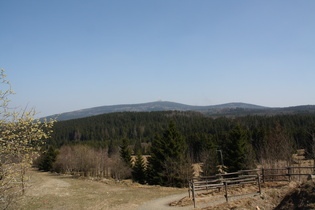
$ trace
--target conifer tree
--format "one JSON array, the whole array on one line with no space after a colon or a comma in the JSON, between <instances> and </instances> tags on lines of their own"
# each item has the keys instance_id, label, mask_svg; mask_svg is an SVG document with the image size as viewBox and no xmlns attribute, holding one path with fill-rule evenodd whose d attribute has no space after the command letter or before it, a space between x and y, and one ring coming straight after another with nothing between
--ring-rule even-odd
<instances>
[{"instance_id":1,"label":"conifer tree","mask_svg":"<svg viewBox=\"0 0 315 210\"><path fill-rule=\"evenodd\" d=\"M58 153L53 146L50 146L48 150L43 154L42 155L41 159L39 163L39 170L48 171L52 171L53 169L53 164L55 163Z\"/></svg>"},{"instance_id":2,"label":"conifer tree","mask_svg":"<svg viewBox=\"0 0 315 210\"><path fill-rule=\"evenodd\" d=\"M148 180L149 184L154 184L168 186L182 186L185 184L186 178L192 176L192 170L186 155L186 145L184 140L182 136L179 132L176 126L174 121L171 121L168 127L164 132L162 137L156 136L156 137L152 144L151 151L151 157L149 158L148 175ZM185 172L185 179L180 171L183 169L187 169L187 167L191 169L188 173L188 176Z\"/></svg>"},{"instance_id":3,"label":"conifer tree","mask_svg":"<svg viewBox=\"0 0 315 210\"><path fill-rule=\"evenodd\" d=\"M132 174L133 178L134 181L140 183L140 184L144 184L146 179L146 171L145 164L143 158L139 150L135 159L135 163L134 165Z\"/></svg>"},{"instance_id":4,"label":"conifer tree","mask_svg":"<svg viewBox=\"0 0 315 210\"><path fill-rule=\"evenodd\" d=\"M202 170L201 175L204 176L211 176L219 173L218 170L218 166L220 165L218 157L217 150L213 148L214 149L210 149L205 155L204 153L204 160L203 164L201 168Z\"/></svg>"},{"instance_id":5,"label":"conifer tree","mask_svg":"<svg viewBox=\"0 0 315 210\"><path fill-rule=\"evenodd\" d=\"M129 148L129 143L127 139L125 137L122 141L122 145L120 147L120 155L122 159L126 164L129 167L131 167L132 163L131 165L131 152Z\"/></svg>"},{"instance_id":6,"label":"conifer tree","mask_svg":"<svg viewBox=\"0 0 315 210\"><path fill-rule=\"evenodd\" d=\"M248 169L252 168L254 163L255 158L254 158L253 154L253 150L251 144L249 143L248 136L246 130L242 129L240 125L238 125L228 133L228 141L227 146L224 151L224 162L227 167L229 172L234 172L239 170Z\"/></svg>"}]
</instances>

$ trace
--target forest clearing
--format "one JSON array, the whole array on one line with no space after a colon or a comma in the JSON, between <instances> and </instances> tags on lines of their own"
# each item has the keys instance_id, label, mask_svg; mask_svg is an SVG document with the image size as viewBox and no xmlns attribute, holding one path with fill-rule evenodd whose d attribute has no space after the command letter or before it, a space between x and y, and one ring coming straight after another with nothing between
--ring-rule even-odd
<instances>
[{"instance_id":1,"label":"forest clearing","mask_svg":"<svg viewBox=\"0 0 315 210\"><path fill-rule=\"evenodd\" d=\"M12 208L17 209L82 209L137 209L138 206L150 200L174 194L179 194L187 192L186 189L173 188L156 186L141 185L127 180L125 181L117 182L114 180L107 180L95 181L87 179L76 178L66 175L60 175L48 172L40 172L34 169L29 172L30 180L29 185L24 196L19 199L17 206Z\"/></svg>"},{"instance_id":2,"label":"forest clearing","mask_svg":"<svg viewBox=\"0 0 315 210\"><path fill-rule=\"evenodd\" d=\"M262 194L250 194L233 198L229 202L225 202L223 192L211 191L204 193L204 199L198 203L198 207L194 208L192 200L188 197L187 188L176 188L145 185L141 185L130 180L126 180L118 182L112 179L94 180L86 178L78 178L68 175L60 175L48 172L40 172L33 168L29 173L30 180L29 185L24 196L19 199L16 205L10 207L16 209L96 209L138 209L140 210L149 209L229 209L256 209L257 207L262 210L274 209L278 205L288 192L290 192L302 185L298 182L269 182L262 185ZM257 186L247 186L247 187L234 189L231 194L250 193L256 190ZM312 186L314 186L314 182L309 182ZM304 190L299 189L299 193Z\"/></svg>"}]
</instances>

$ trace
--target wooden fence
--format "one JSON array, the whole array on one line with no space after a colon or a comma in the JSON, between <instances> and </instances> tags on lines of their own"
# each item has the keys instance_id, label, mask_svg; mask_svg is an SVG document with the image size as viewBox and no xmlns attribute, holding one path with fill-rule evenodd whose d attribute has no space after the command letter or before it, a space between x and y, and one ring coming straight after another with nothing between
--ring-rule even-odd
<instances>
[{"instance_id":1,"label":"wooden fence","mask_svg":"<svg viewBox=\"0 0 315 210\"><path fill-rule=\"evenodd\" d=\"M262 177L262 181L264 182L277 181L301 181L307 177L305 176L311 175L309 174L314 174L314 167L287 167L283 168L271 168L267 169L263 168L259 170L261 171L260 173Z\"/></svg>"},{"instance_id":2,"label":"wooden fence","mask_svg":"<svg viewBox=\"0 0 315 210\"><path fill-rule=\"evenodd\" d=\"M227 202L229 201L229 197L238 196L241 195L229 195L229 188L236 186L243 186L247 184L252 184L257 185L257 191L252 193L261 193L261 182L278 181L292 181L293 179L300 182L303 175L304 177L314 173L314 167L287 167L285 168L276 168L264 169L266 168L251 170L244 170L232 173L218 174L213 176L205 177L200 177L192 179L189 183L188 193L190 198L192 196L194 204L194 208L196 208L196 204L197 194L198 191L207 191L211 189L217 189L219 190L224 189L225 197Z\"/></svg>"}]
</instances>

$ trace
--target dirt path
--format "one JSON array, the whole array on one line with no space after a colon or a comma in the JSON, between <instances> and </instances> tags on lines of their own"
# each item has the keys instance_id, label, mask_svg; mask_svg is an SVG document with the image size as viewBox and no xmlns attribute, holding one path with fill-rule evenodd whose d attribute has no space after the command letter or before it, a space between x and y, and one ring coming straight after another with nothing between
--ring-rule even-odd
<instances>
[{"instance_id":1,"label":"dirt path","mask_svg":"<svg viewBox=\"0 0 315 210\"><path fill-rule=\"evenodd\" d=\"M138 210L153 210L170 209L174 209L172 210L179 209L185 210L188 209L192 209L192 207L191 206L187 207L179 207L169 206L169 205L171 202L179 200L186 196L187 196L188 193L181 193L183 194L179 194L167 196L162 198L157 198L159 199L152 200L138 207Z\"/></svg>"},{"instance_id":2,"label":"dirt path","mask_svg":"<svg viewBox=\"0 0 315 210\"><path fill-rule=\"evenodd\" d=\"M138 207L138 210L159 210L163 209L176 210L200 209L202 208L214 206L226 203L226 198L223 196L214 196L207 200L206 202L202 202L197 204L196 208L193 207L193 205L185 206L184 207L178 206L179 207L173 206L169 206L170 202L177 201L187 196L187 192L183 194L171 195L169 196L150 201ZM230 201L235 201L240 199L253 197L254 196L259 194L257 193L253 193L251 194L250 194L234 197L229 198Z\"/></svg>"}]
</instances>

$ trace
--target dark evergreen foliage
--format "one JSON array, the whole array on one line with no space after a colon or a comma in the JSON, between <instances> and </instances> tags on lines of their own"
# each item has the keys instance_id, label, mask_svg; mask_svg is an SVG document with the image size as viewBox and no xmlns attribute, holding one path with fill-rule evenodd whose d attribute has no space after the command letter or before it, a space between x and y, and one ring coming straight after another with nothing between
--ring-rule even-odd
<instances>
[{"instance_id":1,"label":"dark evergreen foliage","mask_svg":"<svg viewBox=\"0 0 315 210\"><path fill-rule=\"evenodd\" d=\"M149 180L149 184L154 184L166 186L182 186L185 182L184 178L181 173L181 169L183 171L190 167L191 167L188 161L188 159L185 153L186 149L186 145L182 135L181 135L176 126L174 121L171 121L168 128L166 129L161 137L157 136L155 140L153 141L151 151L151 156L149 159L149 172L148 176ZM189 175L189 169L188 171L188 177Z\"/></svg>"},{"instance_id":2,"label":"dark evergreen foliage","mask_svg":"<svg viewBox=\"0 0 315 210\"><path fill-rule=\"evenodd\" d=\"M204 154L204 160L201 168L202 170L201 175L204 176L211 176L219 173L218 166L221 164L219 160L218 152L215 148L208 150L207 153Z\"/></svg>"},{"instance_id":3,"label":"dark evergreen foliage","mask_svg":"<svg viewBox=\"0 0 315 210\"><path fill-rule=\"evenodd\" d=\"M134 181L139 183L141 184L145 184L146 180L146 171L145 164L143 158L143 157L140 152L141 151L138 151L133 168L132 175Z\"/></svg>"},{"instance_id":4,"label":"dark evergreen foliage","mask_svg":"<svg viewBox=\"0 0 315 210\"><path fill-rule=\"evenodd\" d=\"M120 155L125 164L129 167L131 167L132 163L131 165L131 152L129 148L129 142L128 140L124 138L122 141L122 145L120 147Z\"/></svg>"},{"instance_id":5,"label":"dark evergreen foliage","mask_svg":"<svg viewBox=\"0 0 315 210\"><path fill-rule=\"evenodd\" d=\"M242 129L240 125L237 125L235 128L230 131L228 137L226 146L224 150L224 162L227 167L229 172L233 172L241 170L248 169L252 168L255 157L250 155L254 153L251 152L251 146L249 142L249 138L247 133L246 130Z\"/></svg>"},{"instance_id":6,"label":"dark evergreen foliage","mask_svg":"<svg viewBox=\"0 0 315 210\"><path fill-rule=\"evenodd\" d=\"M182 156L190 157L191 162L203 162L208 161L204 154L209 153L212 147L222 149L223 153L224 163L230 170L234 169L251 167L251 161L244 163L251 159L260 161L262 148L266 144L266 140L276 139L274 128L278 125L285 137L291 141L294 148L307 149L309 157L314 157L315 127L315 114L276 115L274 116L247 116L230 118L226 117L211 118L195 112L165 111L159 111L157 112L132 112L114 113L67 121L63 121L55 123L51 143L58 147L62 145L83 144L87 144L96 148L103 148L108 147L109 156L118 152L122 139L126 138L129 142L130 151L134 154L139 150L146 151L143 154L155 153L158 158L166 159L158 148L164 144L160 142L166 137L161 136L169 127L170 120L174 121L186 148L182 152ZM239 157L243 165L236 164L233 157ZM148 169L151 179L154 178L153 172L150 165ZM165 180L151 180L151 183L156 183L165 182ZM160 165L164 167L162 163L155 163ZM246 157L243 156L245 150ZM170 160L169 165L173 164Z\"/></svg>"},{"instance_id":7,"label":"dark evergreen foliage","mask_svg":"<svg viewBox=\"0 0 315 210\"><path fill-rule=\"evenodd\" d=\"M58 156L58 151L52 146L51 145L47 151L48 152L43 153L41 156L38 166L39 170L47 171L51 171L53 170L53 166L56 160L57 154Z\"/></svg>"}]
</instances>

